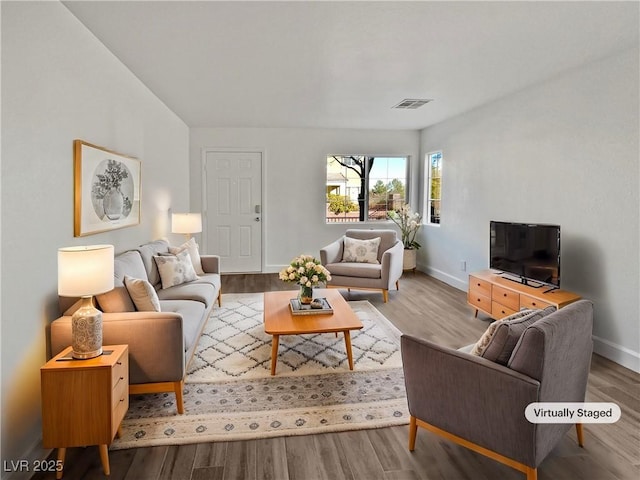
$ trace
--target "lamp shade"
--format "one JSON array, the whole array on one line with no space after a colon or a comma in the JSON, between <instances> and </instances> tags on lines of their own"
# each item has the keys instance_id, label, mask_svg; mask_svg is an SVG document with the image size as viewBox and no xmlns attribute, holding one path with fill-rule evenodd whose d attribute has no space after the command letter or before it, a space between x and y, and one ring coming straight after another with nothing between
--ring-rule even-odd
<instances>
[{"instance_id":1,"label":"lamp shade","mask_svg":"<svg viewBox=\"0 0 640 480\"><path fill-rule=\"evenodd\" d=\"M200 213L174 213L172 216L172 233L188 234L197 233L202 231L202 218Z\"/></svg>"},{"instance_id":2,"label":"lamp shade","mask_svg":"<svg viewBox=\"0 0 640 480\"><path fill-rule=\"evenodd\" d=\"M58 292L59 296L78 297L96 295L112 290L114 286L114 245L94 245L92 246L82 246L59 248L58 253Z\"/></svg>"}]
</instances>

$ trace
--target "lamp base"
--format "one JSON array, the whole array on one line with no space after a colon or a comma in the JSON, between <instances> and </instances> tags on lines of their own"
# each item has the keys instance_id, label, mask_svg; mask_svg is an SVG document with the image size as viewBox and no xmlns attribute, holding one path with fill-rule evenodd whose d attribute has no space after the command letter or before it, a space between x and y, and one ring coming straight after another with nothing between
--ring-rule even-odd
<instances>
[{"instance_id":1,"label":"lamp base","mask_svg":"<svg viewBox=\"0 0 640 480\"><path fill-rule=\"evenodd\" d=\"M82 306L72 315L72 357L78 359L88 359L96 357L102 354L102 313L93 306L92 297L82 297Z\"/></svg>"}]
</instances>

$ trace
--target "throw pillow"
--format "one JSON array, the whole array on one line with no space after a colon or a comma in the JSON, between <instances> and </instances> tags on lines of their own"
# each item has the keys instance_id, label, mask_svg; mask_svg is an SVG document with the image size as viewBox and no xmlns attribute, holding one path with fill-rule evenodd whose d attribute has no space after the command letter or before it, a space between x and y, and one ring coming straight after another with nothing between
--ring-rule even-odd
<instances>
[{"instance_id":1,"label":"throw pillow","mask_svg":"<svg viewBox=\"0 0 640 480\"><path fill-rule=\"evenodd\" d=\"M382 238L378 237L371 239L362 240L349 237L344 237L343 262L349 262L366 263L379 264L378 257L378 249Z\"/></svg>"},{"instance_id":2,"label":"throw pillow","mask_svg":"<svg viewBox=\"0 0 640 480\"><path fill-rule=\"evenodd\" d=\"M159 272L161 278L162 288L164 289L187 282L197 280L198 278L191 262L191 258L188 251L184 250L176 255L154 256Z\"/></svg>"},{"instance_id":3,"label":"throw pillow","mask_svg":"<svg viewBox=\"0 0 640 480\"><path fill-rule=\"evenodd\" d=\"M500 322L493 336L482 355L483 357L500 364L507 365L509 359L519 339L526 328L550 313L551 310L533 310L526 314L516 318L511 318L508 320Z\"/></svg>"},{"instance_id":4,"label":"throw pillow","mask_svg":"<svg viewBox=\"0 0 640 480\"><path fill-rule=\"evenodd\" d=\"M146 280L134 278L126 275L124 279L124 283L129 294L135 305L137 311L153 311L160 312L161 310L158 296L152 285Z\"/></svg>"},{"instance_id":5,"label":"throw pillow","mask_svg":"<svg viewBox=\"0 0 640 480\"><path fill-rule=\"evenodd\" d=\"M500 320L492 322L487 329L473 347L469 353L478 356L482 356L494 336L497 329L501 322L509 321L517 319L529 314L534 311L530 309L524 309Z\"/></svg>"},{"instance_id":6,"label":"throw pillow","mask_svg":"<svg viewBox=\"0 0 640 480\"><path fill-rule=\"evenodd\" d=\"M169 246L169 252L175 255L185 250L188 250L195 271L197 275L204 275L205 273L203 270L199 253L199 247L194 238L193 237L178 247Z\"/></svg>"}]
</instances>

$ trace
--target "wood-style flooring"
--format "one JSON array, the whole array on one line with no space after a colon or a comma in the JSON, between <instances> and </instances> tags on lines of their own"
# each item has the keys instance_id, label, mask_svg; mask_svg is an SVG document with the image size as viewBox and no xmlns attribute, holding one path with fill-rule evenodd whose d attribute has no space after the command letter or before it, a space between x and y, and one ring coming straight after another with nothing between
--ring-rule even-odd
<instances>
[{"instance_id":1,"label":"wood-style flooring","mask_svg":"<svg viewBox=\"0 0 640 480\"><path fill-rule=\"evenodd\" d=\"M110 452L111 479L234 480L310 480L314 479L347 480L397 479L402 480L459 480L525 479L522 474L419 428L415 452L408 452L408 426L282 438L131 449ZM594 354L588 386L587 401L617 402L622 408L622 418L614 425L595 424L585 425L585 449L578 447L573 428L538 469L539 479L636 480L640 478L640 375ZM369 291L342 293L352 300L368 300L402 331L456 348L476 341L490 323L488 319L474 318L473 311L466 303L465 293L421 273L405 273L400 282L400 291L390 291L388 304L384 304L380 293ZM68 449L64 479L104 479L97 447ZM280 289L291 289L291 285L279 281L276 274L223 276L223 293L259 292ZM53 473L32 476L36 480L55 478Z\"/></svg>"}]
</instances>

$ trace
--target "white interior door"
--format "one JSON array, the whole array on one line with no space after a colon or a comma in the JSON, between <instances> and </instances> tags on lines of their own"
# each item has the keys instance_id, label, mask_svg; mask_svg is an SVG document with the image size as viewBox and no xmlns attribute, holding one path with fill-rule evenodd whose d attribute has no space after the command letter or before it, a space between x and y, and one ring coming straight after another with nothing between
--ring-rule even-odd
<instances>
[{"instance_id":1,"label":"white interior door","mask_svg":"<svg viewBox=\"0 0 640 480\"><path fill-rule=\"evenodd\" d=\"M204 157L204 175L203 190L205 218L203 228L203 237L206 253L221 256L221 271L226 273L237 272L260 272L262 268L262 202L262 152L224 151L206 150Z\"/></svg>"}]
</instances>

